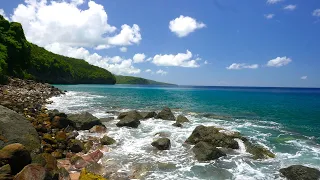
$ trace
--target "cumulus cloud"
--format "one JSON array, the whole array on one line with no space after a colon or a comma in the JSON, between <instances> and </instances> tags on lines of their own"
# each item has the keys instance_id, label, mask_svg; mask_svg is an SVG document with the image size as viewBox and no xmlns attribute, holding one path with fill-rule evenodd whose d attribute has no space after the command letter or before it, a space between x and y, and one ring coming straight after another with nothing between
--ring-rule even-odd
<instances>
[{"instance_id":1,"label":"cumulus cloud","mask_svg":"<svg viewBox=\"0 0 320 180\"><path fill-rule=\"evenodd\" d=\"M307 76L303 76L299 79L303 80L307 80Z\"/></svg>"},{"instance_id":2,"label":"cumulus cloud","mask_svg":"<svg viewBox=\"0 0 320 180\"><path fill-rule=\"evenodd\" d=\"M145 72L150 73L152 73L152 70L151 69L147 69L146 71L145 69Z\"/></svg>"},{"instance_id":3,"label":"cumulus cloud","mask_svg":"<svg viewBox=\"0 0 320 180\"><path fill-rule=\"evenodd\" d=\"M197 22L197 20L191 17L187 16L180 15L180 17L170 21L169 25L169 29L179 37L184 37L198 29L204 28L206 26L205 24L201 22Z\"/></svg>"},{"instance_id":4,"label":"cumulus cloud","mask_svg":"<svg viewBox=\"0 0 320 180\"><path fill-rule=\"evenodd\" d=\"M312 15L316 17L320 17L320 9L317 9L313 11Z\"/></svg>"},{"instance_id":5,"label":"cumulus cloud","mask_svg":"<svg viewBox=\"0 0 320 180\"><path fill-rule=\"evenodd\" d=\"M283 1L284 0L267 0L267 4L276 4Z\"/></svg>"},{"instance_id":6,"label":"cumulus cloud","mask_svg":"<svg viewBox=\"0 0 320 180\"><path fill-rule=\"evenodd\" d=\"M2 9L0 9L0 15L2 15L6 20L10 20L9 19L6 15L4 10Z\"/></svg>"},{"instance_id":7,"label":"cumulus cloud","mask_svg":"<svg viewBox=\"0 0 320 180\"><path fill-rule=\"evenodd\" d=\"M127 52L127 48L126 47L122 47L118 49L122 52Z\"/></svg>"},{"instance_id":8,"label":"cumulus cloud","mask_svg":"<svg viewBox=\"0 0 320 180\"><path fill-rule=\"evenodd\" d=\"M157 71L156 74L165 75L167 74L167 72L162 70L163 69L161 69Z\"/></svg>"},{"instance_id":9,"label":"cumulus cloud","mask_svg":"<svg viewBox=\"0 0 320 180\"><path fill-rule=\"evenodd\" d=\"M152 61L155 65L160 66L176 66L194 68L199 67L199 65L197 62L197 60L193 60L192 57L193 57L191 52L188 50L187 49L186 53L179 53L175 55L173 54L163 54L165 55L159 54L154 56Z\"/></svg>"},{"instance_id":10,"label":"cumulus cloud","mask_svg":"<svg viewBox=\"0 0 320 180\"><path fill-rule=\"evenodd\" d=\"M290 63L291 61L292 63L292 59L288 58L285 56L283 57L278 57L274 59L268 61L267 66L270 67L279 67L284 66Z\"/></svg>"},{"instance_id":11,"label":"cumulus cloud","mask_svg":"<svg viewBox=\"0 0 320 180\"><path fill-rule=\"evenodd\" d=\"M145 54L141 53L143 54L137 53L139 54L135 54L133 57L134 63L140 63L144 62L145 57L146 58Z\"/></svg>"},{"instance_id":12,"label":"cumulus cloud","mask_svg":"<svg viewBox=\"0 0 320 180\"><path fill-rule=\"evenodd\" d=\"M284 10L287 10L292 11L296 9L297 5L295 5L289 4L291 5L286 5L284 8Z\"/></svg>"},{"instance_id":13,"label":"cumulus cloud","mask_svg":"<svg viewBox=\"0 0 320 180\"><path fill-rule=\"evenodd\" d=\"M55 53L70 57L72 57L86 60L87 62L91 64L108 70L115 74L123 74L121 75L130 74L138 74L142 71L141 70L133 66L133 61L130 59L124 59L119 56L109 57L108 56L104 57L96 53L91 53L86 49L82 47L80 48L75 48L70 46L64 45L62 45L58 43L54 43L49 45L48 45L44 48Z\"/></svg>"},{"instance_id":14,"label":"cumulus cloud","mask_svg":"<svg viewBox=\"0 0 320 180\"><path fill-rule=\"evenodd\" d=\"M225 68L227 69L230 70L234 70L249 69L256 69L260 66L257 64L248 65L244 63L234 63L229 66Z\"/></svg>"},{"instance_id":15,"label":"cumulus cloud","mask_svg":"<svg viewBox=\"0 0 320 180\"><path fill-rule=\"evenodd\" d=\"M23 4L19 4L17 8L14 11L11 20L22 23L27 39L34 43L41 46L46 46L53 43L77 47L84 47L102 49L108 48L112 46L123 46L137 44L142 40L139 26L135 24L130 27L130 26L126 24L122 25L119 34L116 27L109 24L108 21L108 16L103 6L93 1L89 1L87 2L88 8L83 10L78 7L87 1L84 0L59 1L35 0L25 0Z\"/></svg>"},{"instance_id":16,"label":"cumulus cloud","mask_svg":"<svg viewBox=\"0 0 320 180\"><path fill-rule=\"evenodd\" d=\"M263 16L267 19L271 19L274 18L275 14L266 14Z\"/></svg>"}]
</instances>

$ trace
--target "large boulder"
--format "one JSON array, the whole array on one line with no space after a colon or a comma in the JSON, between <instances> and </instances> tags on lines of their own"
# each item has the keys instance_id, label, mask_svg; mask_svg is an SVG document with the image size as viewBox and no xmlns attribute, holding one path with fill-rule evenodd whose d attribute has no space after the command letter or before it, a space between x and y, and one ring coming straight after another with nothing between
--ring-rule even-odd
<instances>
[{"instance_id":1,"label":"large boulder","mask_svg":"<svg viewBox=\"0 0 320 180\"><path fill-rule=\"evenodd\" d=\"M179 123L191 122L185 117L186 116L180 115L178 116L176 121Z\"/></svg>"},{"instance_id":2,"label":"large boulder","mask_svg":"<svg viewBox=\"0 0 320 180\"><path fill-rule=\"evenodd\" d=\"M31 158L30 152L21 144L17 143L13 144L11 144L6 146L2 149L0 151L0 166L3 165L8 164L10 165L12 174L15 174L21 171L24 167L25 166L31 163L32 159Z\"/></svg>"},{"instance_id":3,"label":"large boulder","mask_svg":"<svg viewBox=\"0 0 320 180\"><path fill-rule=\"evenodd\" d=\"M288 180L316 180L320 179L320 171L317 169L304 166L300 165L291 165L293 166L288 166L290 167L280 169L280 173L285 176Z\"/></svg>"},{"instance_id":4,"label":"large boulder","mask_svg":"<svg viewBox=\"0 0 320 180\"><path fill-rule=\"evenodd\" d=\"M72 114L68 115L68 119L74 122L77 129L80 130L88 130L92 128L93 126L98 125L102 125L101 121L98 118L87 112L84 112L80 114Z\"/></svg>"},{"instance_id":5,"label":"large boulder","mask_svg":"<svg viewBox=\"0 0 320 180\"><path fill-rule=\"evenodd\" d=\"M239 145L238 142L234 140L235 137L231 135L230 136L224 133L218 132L221 130L220 129L213 126L208 126L208 127L201 125L196 127L190 136L186 141L186 143L192 144L194 145L202 141L207 143L215 147L221 147L235 149L239 149Z\"/></svg>"},{"instance_id":6,"label":"large boulder","mask_svg":"<svg viewBox=\"0 0 320 180\"><path fill-rule=\"evenodd\" d=\"M170 108L166 107L156 116L157 119L161 119L166 120L175 121L175 117L173 113L172 113Z\"/></svg>"},{"instance_id":7,"label":"large boulder","mask_svg":"<svg viewBox=\"0 0 320 180\"><path fill-rule=\"evenodd\" d=\"M38 152L41 146L40 143L39 137L36 130L35 129L32 125L27 119L15 112L11 110L0 105L0 149L9 144L15 143L19 143L25 146L27 150L28 150L33 153L34 152Z\"/></svg>"},{"instance_id":8,"label":"large boulder","mask_svg":"<svg viewBox=\"0 0 320 180\"><path fill-rule=\"evenodd\" d=\"M170 149L171 144L170 139L166 138L160 138L150 144L154 147L155 147L160 150L166 150Z\"/></svg>"},{"instance_id":9,"label":"large boulder","mask_svg":"<svg viewBox=\"0 0 320 180\"><path fill-rule=\"evenodd\" d=\"M198 142L192 149L195 155L195 158L199 161L208 161L217 159L223 156L226 156L226 154L217 148L210 144L202 141L200 142Z\"/></svg>"},{"instance_id":10,"label":"large boulder","mask_svg":"<svg viewBox=\"0 0 320 180\"><path fill-rule=\"evenodd\" d=\"M143 118L144 119L155 118L157 115L157 113L153 111L151 112L140 112L140 113Z\"/></svg>"},{"instance_id":11,"label":"large boulder","mask_svg":"<svg viewBox=\"0 0 320 180\"><path fill-rule=\"evenodd\" d=\"M46 170L45 168L38 164L30 164L26 166L22 169L22 171L17 174L14 178L14 180L43 180L48 179L47 175Z\"/></svg>"},{"instance_id":12,"label":"large boulder","mask_svg":"<svg viewBox=\"0 0 320 180\"><path fill-rule=\"evenodd\" d=\"M133 111L125 112L119 114L118 119L122 120L123 119L130 119L139 120L143 119L143 117L138 111L134 110Z\"/></svg>"}]
</instances>

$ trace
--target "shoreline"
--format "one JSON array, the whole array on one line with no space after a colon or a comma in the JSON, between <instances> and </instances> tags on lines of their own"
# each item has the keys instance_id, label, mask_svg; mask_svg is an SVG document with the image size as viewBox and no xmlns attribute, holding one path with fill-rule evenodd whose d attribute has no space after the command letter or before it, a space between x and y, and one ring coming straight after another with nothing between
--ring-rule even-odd
<instances>
[{"instance_id":1,"label":"shoreline","mask_svg":"<svg viewBox=\"0 0 320 180\"><path fill-rule=\"evenodd\" d=\"M103 156L103 154L109 152L108 145L117 146L114 139L108 136L109 126L105 127L104 122L108 122L116 120L119 121L116 125L118 129L128 127L133 131L137 128L144 119L161 119L165 122L171 122L178 128L183 128L185 123L192 123L185 117L179 115L175 117L170 109L163 109L160 113L152 112L143 112L133 111L120 113L117 119L99 119L93 116L89 113L82 113L75 115L67 115L54 110L48 111L45 107L46 101L51 97L63 94L62 91L48 84L36 83L31 81L15 80L10 90L5 92L2 85L0 88L1 92L6 96L6 101L0 101L6 105L21 112L31 122L38 133L42 143L40 152L50 152L53 157L58 159L57 164L57 169L63 172L50 172L59 176L67 176L67 171L71 179L79 179L80 173L84 176L95 176L103 178L108 173L108 179L115 179L121 177L134 178L138 179L143 178L140 174L145 174L151 169L144 167L147 165L142 165L137 167L133 167L133 174L124 174L112 172L106 172L99 161ZM229 154L229 149L238 149L246 151L251 155L253 159L274 158L274 154L268 150L249 141L247 138L236 132L214 127L197 126L186 141L190 145L194 146L191 150L195 154L195 158L199 161L210 161ZM150 147L153 147L159 151L164 150L170 151L170 138L160 134L156 137L154 142L150 142ZM57 136L63 136L61 141L65 142L67 147L54 147L59 144ZM19 101L22 96L32 97L30 101ZM217 144L216 140L216 136L223 137L223 143ZM77 141L78 132L80 130L79 134L85 136L81 141ZM35 91L29 86L34 85L43 91ZM37 99L34 94L25 92L27 91L43 96ZM193 136L199 137L203 140L194 140ZM59 127L54 127L57 123L62 125ZM25 105L32 105L33 108L27 107ZM69 139L66 137L70 135L74 136ZM220 156L211 156L218 153ZM13 103L8 103L11 99ZM207 132L207 134L202 134L202 132ZM74 145L70 149L70 144ZM18 106L13 105L17 102ZM13 93L10 99L10 93ZM216 134L212 137L210 134ZM172 166L168 164L163 166ZM15 86L20 88L12 88ZM218 149L215 147L223 147ZM285 172L280 173L285 174Z\"/></svg>"}]
</instances>

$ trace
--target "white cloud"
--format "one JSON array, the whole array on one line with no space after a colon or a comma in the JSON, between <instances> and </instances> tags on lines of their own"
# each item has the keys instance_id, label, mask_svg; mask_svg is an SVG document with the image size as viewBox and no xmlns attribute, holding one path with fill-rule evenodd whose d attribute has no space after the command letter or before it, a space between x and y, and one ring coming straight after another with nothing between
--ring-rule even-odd
<instances>
[{"instance_id":1,"label":"white cloud","mask_svg":"<svg viewBox=\"0 0 320 180\"><path fill-rule=\"evenodd\" d=\"M97 50L107 49L111 47L110 45L98 45L98 46L94 48Z\"/></svg>"},{"instance_id":2,"label":"white cloud","mask_svg":"<svg viewBox=\"0 0 320 180\"><path fill-rule=\"evenodd\" d=\"M192 17L180 15L180 17L170 21L169 25L169 29L173 32L179 37L184 37L198 29L204 28L206 26L205 24L201 22L197 22L196 19L192 18Z\"/></svg>"},{"instance_id":3,"label":"white cloud","mask_svg":"<svg viewBox=\"0 0 320 180\"><path fill-rule=\"evenodd\" d=\"M118 49L122 52L127 52L127 48L126 47L122 47Z\"/></svg>"},{"instance_id":4,"label":"white cloud","mask_svg":"<svg viewBox=\"0 0 320 180\"><path fill-rule=\"evenodd\" d=\"M86 2L86 0L79 0L63 1L57 0L53 1L41 0L25 0L24 4L19 4L17 8L15 8L11 19L14 21L20 22L23 26L27 39L36 44L42 46L46 46L55 43L77 47L86 47L90 48L94 47L97 49L103 49L119 45L123 46L127 45L138 44L141 40L140 27L135 24L131 27L125 24L121 26L121 30L119 34L115 34L118 29L114 26L108 24L108 16L103 6L93 1L87 1L88 8L86 9L80 9L79 6Z\"/></svg>"},{"instance_id":5,"label":"white cloud","mask_svg":"<svg viewBox=\"0 0 320 180\"><path fill-rule=\"evenodd\" d=\"M145 69L145 72L150 73L152 73L152 70L151 69L147 69L146 71Z\"/></svg>"},{"instance_id":6,"label":"white cloud","mask_svg":"<svg viewBox=\"0 0 320 180\"><path fill-rule=\"evenodd\" d=\"M64 45L62 45L58 43L54 43L45 47L46 49L55 53L70 57L72 57L86 60L87 62L91 64L108 70L115 74L120 74L124 75L129 74L138 74L142 71L139 69L134 67L131 59L124 59L119 56L109 57L108 56L104 57L96 53L91 54L87 49L80 47L82 48L74 48L70 46Z\"/></svg>"},{"instance_id":7,"label":"white cloud","mask_svg":"<svg viewBox=\"0 0 320 180\"><path fill-rule=\"evenodd\" d=\"M204 64L208 64L208 63L207 59L205 62L204 60Z\"/></svg>"},{"instance_id":8,"label":"white cloud","mask_svg":"<svg viewBox=\"0 0 320 180\"><path fill-rule=\"evenodd\" d=\"M290 63L291 61L292 63L292 59L288 58L285 56L283 57L278 57L274 59L268 61L267 66L270 67L279 67L284 66Z\"/></svg>"},{"instance_id":9,"label":"white cloud","mask_svg":"<svg viewBox=\"0 0 320 180\"><path fill-rule=\"evenodd\" d=\"M146 59L147 62L151 61L153 58L152 57L148 57L150 58Z\"/></svg>"},{"instance_id":10,"label":"white cloud","mask_svg":"<svg viewBox=\"0 0 320 180\"><path fill-rule=\"evenodd\" d=\"M303 80L307 80L307 76L303 76L299 79Z\"/></svg>"},{"instance_id":11,"label":"white cloud","mask_svg":"<svg viewBox=\"0 0 320 180\"><path fill-rule=\"evenodd\" d=\"M266 14L263 16L267 19L271 19L274 18L275 14Z\"/></svg>"},{"instance_id":12,"label":"white cloud","mask_svg":"<svg viewBox=\"0 0 320 180\"><path fill-rule=\"evenodd\" d=\"M291 4L286 6L285 5L284 10L287 10L292 11L296 9L297 5L293 5Z\"/></svg>"},{"instance_id":13,"label":"white cloud","mask_svg":"<svg viewBox=\"0 0 320 180\"><path fill-rule=\"evenodd\" d=\"M186 53L179 53L175 55L171 54L164 54L166 55L159 54L154 56L152 62L158 66L174 66L187 67L196 68L194 67L199 67L199 65L196 61L191 59L192 57L192 53L188 50L187 49Z\"/></svg>"},{"instance_id":14,"label":"white cloud","mask_svg":"<svg viewBox=\"0 0 320 180\"><path fill-rule=\"evenodd\" d=\"M146 58L145 54L143 54L137 53L139 54L135 54L133 57L134 63L140 63L144 62L145 57Z\"/></svg>"},{"instance_id":15,"label":"white cloud","mask_svg":"<svg viewBox=\"0 0 320 180\"><path fill-rule=\"evenodd\" d=\"M161 69L157 71L156 74L165 75L167 74L167 72L162 70L163 69Z\"/></svg>"},{"instance_id":16,"label":"white cloud","mask_svg":"<svg viewBox=\"0 0 320 180\"><path fill-rule=\"evenodd\" d=\"M283 1L284 0L267 0L267 4L276 4Z\"/></svg>"},{"instance_id":17,"label":"white cloud","mask_svg":"<svg viewBox=\"0 0 320 180\"><path fill-rule=\"evenodd\" d=\"M2 15L6 20L10 20L9 19L6 15L4 10L2 9L0 9L0 15Z\"/></svg>"},{"instance_id":18,"label":"white cloud","mask_svg":"<svg viewBox=\"0 0 320 180\"><path fill-rule=\"evenodd\" d=\"M255 69L259 68L259 65L257 64L248 65L244 63L234 63L229 66L225 68L227 69L230 70L234 70L249 69Z\"/></svg>"},{"instance_id":19,"label":"white cloud","mask_svg":"<svg viewBox=\"0 0 320 180\"><path fill-rule=\"evenodd\" d=\"M316 17L320 17L320 9L317 9L313 11L312 15Z\"/></svg>"}]
</instances>

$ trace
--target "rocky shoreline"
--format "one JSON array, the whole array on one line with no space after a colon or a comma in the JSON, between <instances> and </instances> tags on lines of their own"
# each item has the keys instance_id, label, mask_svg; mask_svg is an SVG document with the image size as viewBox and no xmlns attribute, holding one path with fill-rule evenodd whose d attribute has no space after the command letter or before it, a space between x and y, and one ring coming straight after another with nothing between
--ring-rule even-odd
<instances>
[{"instance_id":1,"label":"rocky shoreline","mask_svg":"<svg viewBox=\"0 0 320 180\"><path fill-rule=\"evenodd\" d=\"M64 92L48 84L45 84L17 79L9 79L9 85L0 85L0 179L45 179L74 180L78 179L82 180L93 179L141 179L143 174L149 168L143 167L139 167L130 174L124 174L111 169L106 170L99 161L103 156L104 153L109 151L108 146L117 143L114 139L106 135L107 129L103 123L114 119L98 119L88 112L84 112L80 114L67 114L54 110L47 110L44 105L48 103L47 98L64 94ZM243 136L238 132L229 131L224 129L211 126L201 126L196 127L185 143L191 145L195 145L191 149L196 160L201 161L211 161L228 155L231 149L239 149L239 143L243 144L247 153L251 154L252 159L259 160L271 158L276 158L274 153ZM117 118L117 126L120 128L138 128L141 120L153 118L160 119L166 121L172 121L172 125L179 128L183 128L184 123L191 123L187 118L182 115L175 117L169 108L165 108L158 113L154 112L146 112L132 111L120 113ZM320 171L312 168L297 165L281 169L279 172L289 180L302 179L316 179L320 178ZM159 151L170 150L171 143L169 138L160 134L158 139L149 144ZM94 134L100 134L102 139L95 136L90 136L82 140L77 139L78 131L84 131Z\"/></svg>"}]
</instances>

